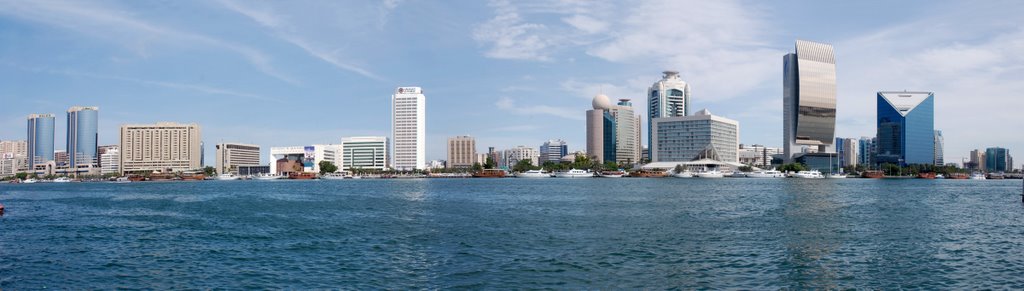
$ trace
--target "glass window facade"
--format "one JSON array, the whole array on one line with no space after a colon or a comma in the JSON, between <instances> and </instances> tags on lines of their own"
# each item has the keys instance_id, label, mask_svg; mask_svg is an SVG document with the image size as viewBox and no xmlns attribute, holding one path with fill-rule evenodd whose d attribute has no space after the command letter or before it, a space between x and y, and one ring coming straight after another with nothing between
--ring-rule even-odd
<instances>
[{"instance_id":1,"label":"glass window facade","mask_svg":"<svg viewBox=\"0 0 1024 291\"><path fill-rule=\"evenodd\" d=\"M935 164L934 95L929 92L879 92L877 100L877 143L876 163L888 163L904 165L913 164Z\"/></svg>"}]
</instances>

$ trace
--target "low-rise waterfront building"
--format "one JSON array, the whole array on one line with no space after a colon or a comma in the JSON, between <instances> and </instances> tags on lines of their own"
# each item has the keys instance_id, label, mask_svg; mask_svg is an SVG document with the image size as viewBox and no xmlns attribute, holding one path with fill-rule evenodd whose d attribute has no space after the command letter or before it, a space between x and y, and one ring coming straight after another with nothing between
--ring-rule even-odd
<instances>
[{"instance_id":1,"label":"low-rise waterfront building","mask_svg":"<svg viewBox=\"0 0 1024 291\"><path fill-rule=\"evenodd\" d=\"M568 147L566 142L560 139L553 139L543 143L539 149L539 155L538 162L541 164L550 161L557 163L559 162L561 158L568 154Z\"/></svg>"},{"instance_id":2,"label":"low-rise waterfront building","mask_svg":"<svg viewBox=\"0 0 1024 291\"><path fill-rule=\"evenodd\" d=\"M361 137L348 137L342 138L341 144L342 152L342 165L338 166L343 170L350 171L354 169L377 170L384 170L388 168L388 141L387 137L381 136L365 136Z\"/></svg>"},{"instance_id":3,"label":"low-rise waterfront building","mask_svg":"<svg viewBox=\"0 0 1024 291\"><path fill-rule=\"evenodd\" d=\"M185 124L169 122L161 122L154 124L144 124L122 125L120 129L120 161L119 170L121 174L129 173L159 171L182 171L197 170L201 168L201 152L200 148L201 130L198 124Z\"/></svg>"},{"instance_id":4,"label":"low-rise waterfront building","mask_svg":"<svg viewBox=\"0 0 1024 291\"><path fill-rule=\"evenodd\" d=\"M105 175L112 174L116 174L120 173L119 165L120 163L120 149L115 147L116 148L108 148L104 150L100 153L100 170L101 174Z\"/></svg>"},{"instance_id":5,"label":"low-rise waterfront building","mask_svg":"<svg viewBox=\"0 0 1024 291\"><path fill-rule=\"evenodd\" d=\"M342 145L324 144L315 144L317 145L301 146L275 147L270 148L270 172L276 174L301 173L316 173L320 171L320 162L325 161L331 162L340 169L344 166L341 153Z\"/></svg>"},{"instance_id":6,"label":"low-rise waterfront building","mask_svg":"<svg viewBox=\"0 0 1024 291\"><path fill-rule=\"evenodd\" d=\"M503 160L504 164L500 164L503 168L510 169L514 167L518 163L522 160L529 160L534 166L538 165L539 157L539 151L535 148L524 146L517 146L517 147L510 149L504 151L504 158Z\"/></svg>"},{"instance_id":7,"label":"low-rise waterfront building","mask_svg":"<svg viewBox=\"0 0 1024 291\"><path fill-rule=\"evenodd\" d=\"M215 169L218 174L234 173L238 173L238 166L257 166L261 165L260 160L260 147L257 145L237 143L220 143L215 146L215 154L216 160L215 165Z\"/></svg>"},{"instance_id":8,"label":"low-rise waterfront building","mask_svg":"<svg viewBox=\"0 0 1024 291\"><path fill-rule=\"evenodd\" d=\"M687 116L655 118L651 128L657 138L651 149L652 162L678 162L691 161L705 157L719 161L739 164L739 125L737 121L711 114L708 110L704 109L692 116ZM706 154L711 150L716 154L710 157Z\"/></svg>"},{"instance_id":9,"label":"low-rise waterfront building","mask_svg":"<svg viewBox=\"0 0 1024 291\"><path fill-rule=\"evenodd\" d=\"M456 136L454 137L449 137L447 144L447 165L451 168L471 168L476 158L476 147L475 138L468 136Z\"/></svg>"}]
</instances>

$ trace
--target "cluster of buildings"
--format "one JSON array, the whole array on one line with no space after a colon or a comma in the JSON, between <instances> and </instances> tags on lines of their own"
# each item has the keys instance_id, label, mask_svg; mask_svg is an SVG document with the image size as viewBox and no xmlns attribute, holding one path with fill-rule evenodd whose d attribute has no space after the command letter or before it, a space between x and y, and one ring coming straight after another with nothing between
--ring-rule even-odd
<instances>
[{"instance_id":1,"label":"cluster of buildings","mask_svg":"<svg viewBox=\"0 0 1024 291\"><path fill-rule=\"evenodd\" d=\"M391 136L344 137L337 143L274 147L269 148L268 163L262 163L260 145L237 143L216 144L215 172L248 175L263 173L319 172L322 161L330 162L343 171L382 170L410 171L437 168L469 168L492 161L496 167L509 169L524 159L537 166L550 162L571 162L576 155L583 154L596 161L653 169L669 169L680 165L693 168L722 167L734 169L744 165L765 168L787 163L801 163L812 169L836 172L842 167L887 165L945 165L942 132L935 129L935 93L914 91L882 91L877 93L877 131L874 137L846 138L836 137L836 68L833 47L827 44L797 40L794 51L783 56L783 142L781 148L739 144L740 126L738 121L712 114L707 108L691 114L691 87L674 71L666 71L646 92L647 148L643 145L642 117L636 113L630 98L613 103L608 95L600 94L592 99L592 109L586 111L586 152L570 152L566 142L558 139L548 140L538 147L519 146L501 151L489 146L487 153L478 153L476 141L472 136L448 137L446 161L426 161L425 96L421 87L397 87L391 98ZM162 171L197 171L206 165L200 125L193 123L126 124L121 126L118 145L98 145L99 107L73 106L66 111L66 146L62 151L54 148L55 114L32 114L28 116L26 140L0 141L0 177L26 172L41 175L123 174ZM1013 159L1006 148L993 147L971 152L969 162L963 161L964 168L1000 173L1013 170Z\"/></svg>"}]
</instances>

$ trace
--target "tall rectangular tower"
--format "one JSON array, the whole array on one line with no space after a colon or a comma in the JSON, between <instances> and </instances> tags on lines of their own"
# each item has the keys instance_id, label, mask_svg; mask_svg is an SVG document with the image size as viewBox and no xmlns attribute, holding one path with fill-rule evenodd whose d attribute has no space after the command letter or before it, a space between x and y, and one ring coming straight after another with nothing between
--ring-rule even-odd
<instances>
[{"instance_id":1,"label":"tall rectangular tower","mask_svg":"<svg viewBox=\"0 0 1024 291\"><path fill-rule=\"evenodd\" d=\"M67 132L66 147L69 159L69 167L76 168L80 166L98 166L98 157L97 153L98 143L98 107L88 107L74 106L67 110Z\"/></svg>"},{"instance_id":2,"label":"tall rectangular tower","mask_svg":"<svg viewBox=\"0 0 1024 291\"><path fill-rule=\"evenodd\" d=\"M470 136L457 136L455 137L449 137L447 144L447 166L450 168L468 168L472 167L476 158L476 146L475 139Z\"/></svg>"},{"instance_id":3,"label":"tall rectangular tower","mask_svg":"<svg viewBox=\"0 0 1024 291\"><path fill-rule=\"evenodd\" d=\"M27 119L27 151L28 169L33 170L35 165L44 163L54 160L54 130L55 118L53 114L30 114Z\"/></svg>"},{"instance_id":4,"label":"tall rectangular tower","mask_svg":"<svg viewBox=\"0 0 1024 291\"><path fill-rule=\"evenodd\" d=\"M784 133L784 163L791 163L802 146L817 146L820 153L834 152L833 144L835 136L836 104L836 69L833 46L828 44L797 40L794 53L784 55Z\"/></svg>"},{"instance_id":5,"label":"tall rectangular tower","mask_svg":"<svg viewBox=\"0 0 1024 291\"><path fill-rule=\"evenodd\" d=\"M897 92L878 92L877 99L877 134L878 142L877 163L887 163L904 165L911 164L935 164L934 98L934 94L930 92L914 92L901 91Z\"/></svg>"},{"instance_id":6,"label":"tall rectangular tower","mask_svg":"<svg viewBox=\"0 0 1024 291\"><path fill-rule=\"evenodd\" d=\"M425 97L420 87L398 87L391 99L392 129L392 169L406 171L426 169L425 148Z\"/></svg>"},{"instance_id":7,"label":"tall rectangular tower","mask_svg":"<svg viewBox=\"0 0 1024 291\"><path fill-rule=\"evenodd\" d=\"M664 71L662 79L652 85L648 90L648 125L650 126L655 118L686 116L690 113L690 100L691 94L689 84L682 80L677 71ZM656 133L649 129L648 134L648 147L651 148L653 143L657 140ZM648 155L646 158L651 159Z\"/></svg>"}]
</instances>

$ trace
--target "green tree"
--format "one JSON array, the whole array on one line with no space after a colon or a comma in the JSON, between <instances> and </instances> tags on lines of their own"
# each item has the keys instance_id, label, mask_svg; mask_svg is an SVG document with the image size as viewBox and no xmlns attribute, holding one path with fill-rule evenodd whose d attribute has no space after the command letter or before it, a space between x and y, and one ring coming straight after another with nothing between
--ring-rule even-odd
<instances>
[{"instance_id":1,"label":"green tree","mask_svg":"<svg viewBox=\"0 0 1024 291\"><path fill-rule=\"evenodd\" d=\"M205 175L209 176L213 176L215 173L215 168L211 166L207 166L202 169Z\"/></svg>"},{"instance_id":2,"label":"green tree","mask_svg":"<svg viewBox=\"0 0 1024 291\"><path fill-rule=\"evenodd\" d=\"M523 172L527 171L532 170L535 168L531 160L527 159L522 159L524 160L520 160L514 165L512 170L516 172Z\"/></svg>"},{"instance_id":3,"label":"green tree","mask_svg":"<svg viewBox=\"0 0 1024 291\"><path fill-rule=\"evenodd\" d=\"M24 180L28 178L28 173L27 173L21 172L23 173L17 173L15 176L17 179Z\"/></svg>"},{"instance_id":4,"label":"green tree","mask_svg":"<svg viewBox=\"0 0 1024 291\"><path fill-rule=\"evenodd\" d=\"M483 166L479 163L474 163L472 167L473 172L481 172L483 170Z\"/></svg>"},{"instance_id":5,"label":"green tree","mask_svg":"<svg viewBox=\"0 0 1024 291\"><path fill-rule=\"evenodd\" d=\"M320 174L323 175L330 173L336 172L339 168L331 162L329 161L321 161L320 163L319 161Z\"/></svg>"},{"instance_id":6,"label":"green tree","mask_svg":"<svg viewBox=\"0 0 1024 291\"><path fill-rule=\"evenodd\" d=\"M792 163L790 164L786 164L779 167L779 171L786 172L794 172L805 171L806 169L803 164L796 163Z\"/></svg>"},{"instance_id":7,"label":"green tree","mask_svg":"<svg viewBox=\"0 0 1024 291\"><path fill-rule=\"evenodd\" d=\"M603 166L603 170L614 171L619 169L619 166L616 162L612 161L606 161Z\"/></svg>"},{"instance_id":8,"label":"green tree","mask_svg":"<svg viewBox=\"0 0 1024 291\"><path fill-rule=\"evenodd\" d=\"M593 164L591 158L587 157L586 155L578 154L575 157L574 162L570 164L571 168L576 169L591 169Z\"/></svg>"},{"instance_id":9,"label":"green tree","mask_svg":"<svg viewBox=\"0 0 1024 291\"><path fill-rule=\"evenodd\" d=\"M485 162L483 166L486 169L494 169L496 166L496 164L494 160L491 156L487 156Z\"/></svg>"},{"instance_id":10,"label":"green tree","mask_svg":"<svg viewBox=\"0 0 1024 291\"><path fill-rule=\"evenodd\" d=\"M739 166L738 170L742 172L753 172L753 168L749 165Z\"/></svg>"}]
</instances>

